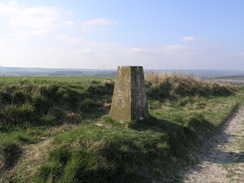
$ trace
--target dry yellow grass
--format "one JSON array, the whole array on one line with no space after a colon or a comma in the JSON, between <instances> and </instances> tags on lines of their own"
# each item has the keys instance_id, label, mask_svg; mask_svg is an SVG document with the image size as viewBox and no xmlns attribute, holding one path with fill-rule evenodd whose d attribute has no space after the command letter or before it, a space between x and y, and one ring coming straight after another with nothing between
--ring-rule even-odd
<instances>
[{"instance_id":1,"label":"dry yellow grass","mask_svg":"<svg viewBox=\"0 0 244 183\"><path fill-rule=\"evenodd\" d=\"M232 94L235 89L234 87L228 84L219 83L215 81L203 81L197 78L179 73L171 73L173 74L165 73L160 73L150 72L145 75L146 84L150 87L148 87L148 92L149 96L153 96L154 95L160 98L174 98L180 96L212 96L210 95L219 96L224 96Z\"/></svg>"}]
</instances>

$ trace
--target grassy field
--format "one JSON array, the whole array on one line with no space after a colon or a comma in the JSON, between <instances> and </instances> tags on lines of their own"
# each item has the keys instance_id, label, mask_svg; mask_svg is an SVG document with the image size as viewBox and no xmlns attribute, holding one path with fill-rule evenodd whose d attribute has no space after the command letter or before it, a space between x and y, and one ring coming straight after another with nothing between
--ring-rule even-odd
<instances>
[{"instance_id":1,"label":"grassy field","mask_svg":"<svg viewBox=\"0 0 244 183\"><path fill-rule=\"evenodd\" d=\"M17 84L26 83L26 82L30 84L41 84L54 83L79 84L83 85L88 84L95 81L101 81L105 79L103 78L93 78L69 77L13 77L8 77L0 76L0 86L3 85Z\"/></svg>"},{"instance_id":2,"label":"grassy field","mask_svg":"<svg viewBox=\"0 0 244 183\"><path fill-rule=\"evenodd\" d=\"M244 76L227 76L225 77L221 77L214 79L218 82L229 84L235 85L244 86Z\"/></svg>"},{"instance_id":3,"label":"grassy field","mask_svg":"<svg viewBox=\"0 0 244 183\"><path fill-rule=\"evenodd\" d=\"M220 84L212 82L204 82L184 75L165 75L149 73L146 78L146 82L150 116L147 120L140 122L129 121L125 123L121 123L110 118L108 114L112 96L114 81L110 79L76 78L38 78L0 77L0 182L149 182L161 180L179 181L181 177L181 171L182 167L198 162L187 155L192 143L201 145L200 140L214 132L229 115L237 105L244 105L244 88Z\"/></svg>"}]
</instances>

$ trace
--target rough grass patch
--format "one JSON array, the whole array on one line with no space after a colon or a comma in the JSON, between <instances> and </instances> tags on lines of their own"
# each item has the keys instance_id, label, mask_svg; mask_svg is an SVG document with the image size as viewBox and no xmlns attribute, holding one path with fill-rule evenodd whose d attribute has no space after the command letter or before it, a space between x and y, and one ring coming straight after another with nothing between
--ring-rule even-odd
<instances>
[{"instance_id":1,"label":"rough grass patch","mask_svg":"<svg viewBox=\"0 0 244 183\"><path fill-rule=\"evenodd\" d=\"M193 77L180 74L155 73L151 72L146 74L146 79L147 93L150 99L151 98L163 100L168 99L176 99L180 97L193 96L201 96L205 97L214 96L228 96L232 94L235 90L235 88L229 85L225 84L221 84L216 82L210 81L202 81L199 79L193 78Z\"/></svg>"},{"instance_id":2,"label":"rough grass patch","mask_svg":"<svg viewBox=\"0 0 244 183\"><path fill-rule=\"evenodd\" d=\"M63 144L54 151L51 151L49 155L51 161L40 168L38 177L43 180L47 180L50 177L55 177L59 180L67 180L68 182L79 181L92 182L99 179L101 181L117 181L122 182L126 180L133 181L140 180L140 176L139 170L143 168L144 164L151 164L155 156L158 156L158 152L162 152L160 157L165 159L168 155L170 147L167 143L167 135L165 134L150 132L141 132L133 130L114 129L110 129L94 126L80 126L79 128L66 134L57 136L53 144ZM55 173L56 169L52 166L59 164L60 169Z\"/></svg>"},{"instance_id":3,"label":"rough grass patch","mask_svg":"<svg viewBox=\"0 0 244 183\"><path fill-rule=\"evenodd\" d=\"M3 156L3 166L4 164L3 168L5 169L8 169L12 167L18 160L20 156L21 152L21 150L17 144L13 143L9 143L7 144L3 144L2 147L0 145L0 152Z\"/></svg>"},{"instance_id":4,"label":"rough grass patch","mask_svg":"<svg viewBox=\"0 0 244 183\"><path fill-rule=\"evenodd\" d=\"M17 89L22 91L30 96L24 103L23 111L28 111L28 105L33 106L29 116L22 126L16 125L9 127L5 125L5 121L0 121L1 140L4 132L5 142L9 143L12 142L18 145L31 146L40 141L44 142L50 138L55 138L54 142L48 146L41 146L32 157L37 157L36 161L31 161L26 165L22 163L22 169L31 166L31 173L27 170L20 170L18 164L14 173L6 172L11 174L9 180L16 183L14 175L21 177L20 182L95 182L100 179L103 182L142 182L154 180L158 181L170 178L175 179L179 179L179 167L192 162L187 156L186 152L188 145L192 140L196 140L196 133L203 133L208 134L208 129L213 130L226 117L233 106L242 99L238 93L238 96L219 97L213 96L207 97L197 84L194 89L188 86L190 82L175 78L168 78L164 85L160 85L160 90L154 90L160 93L161 88L166 99L149 97L149 101L151 118L147 120L127 125L114 120L107 116L101 118L100 111L102 115L107 114L100 104L106 99L107 101L111 100L111 90L108 88L113 86L102 82L74 83L48 83L42 82L38 84L6 87L5 85L0 92L3 101L0 105L0 111L10 107L12 103L12 93ZM87 92L87 87L91 86L101 85L103 94L91 94ZM37 154L46 154L45 160L39 160ZM23 104L13 104L12 107L20 109ZM54 85L58 87L53 90L49 89L49 85ZM191 91L203 93L198 95L192 95ZM83 108L86 102L88 107L87 113ZM47 94L46 90L47 84L51 95ZM35 97L40 97L40 101L35 101ZM147 87L154 86L154 83L148 84ZM47 122L42 124L41 118ZM38 125L31 126L36 122L36 118ZM213 128L207 124L209 123L213 124ZM163 91L165 85L168 89ZM0 177L0 182L5 178ZM37 110L39 104L41 110ZM183 86L183 90L179 89ZM0 142L0 146L4 143Z\"/></svg>"}]
</instances>

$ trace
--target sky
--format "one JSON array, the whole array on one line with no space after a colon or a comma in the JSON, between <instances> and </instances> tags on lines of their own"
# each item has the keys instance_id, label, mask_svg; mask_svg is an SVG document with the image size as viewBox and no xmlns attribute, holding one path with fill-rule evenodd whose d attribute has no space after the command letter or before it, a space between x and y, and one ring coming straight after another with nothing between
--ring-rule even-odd
<instances>
[{"instance_id":1,"label":"sky","mask_svg":"<svg viewBox=\"0 0 244 183\"><path fill-rule=\"evenodd\" d=\"M5 0L0 0L0 66L11 67L69 68L104 69L115 69L119 66L142 66L147 69L177 69L181 70L190 69L235 70L244 70L244 0L137 0L23 0L11 1Z\"/></svg>"}]
</instances>

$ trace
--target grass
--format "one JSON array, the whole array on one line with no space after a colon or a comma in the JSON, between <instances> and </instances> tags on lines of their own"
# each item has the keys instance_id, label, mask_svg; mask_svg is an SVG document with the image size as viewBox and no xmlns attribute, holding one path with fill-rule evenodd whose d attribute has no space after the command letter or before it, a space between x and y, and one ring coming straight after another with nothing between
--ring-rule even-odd
<instances>
[{"instance_id":1,"label":"grass","mask_svg":"<svg viewBox=\"0 0 244 183\"><path fill-rule=\"evenodd\" d=\"M125 182L126 180L130 182L140 179L140 176L137 171L142 170L141 160L147 157L147 162L143 163L151 164L153 157L157 156L158 151L162 149L166 157L165 149L168 147L167 142L167 137L165 134L149 132L143 132L113 128L107 128L91 125L83 125L66 134L56 136L53 143L55 150L50 152L49 163L47 163L40 168L37 174L39 175L37 180L41 182L47 181L50 176L53 177L53 183L55 180L62 180L65 182L94 182L98 181L103 182L109 181L110 182Z\"/></svg>"},{"instance_id":2,"label":"grass","mask_svg":"<svg viewBox=\"0 0 244 183\"><path fill-rule=\"evenodd\" d=\"M201 96L205 97L212 96L227 96L232 94L234 89L232 86L215 82L206 81L202 81L196 78L194 78L190 76L180 74L154 73L148 73L146 76L146 80L148 97L151 98L155 98L159 100L170 99L178 99L179 97L196 96Z\"/></svg>"},{"instance_id":3,"label":"grass","mask_svg":"<svg viewBox=\"0 0 244 183\"><path fill-rule=\"evenodd\" d=\"M0 92L0 100L2 106L0 112L0 120L3 128L9 126L24 126L53 125L62 124L64 119L69 120L71 117L73 122L79 122L82 117L80 113L88 113L93 109L102 105L102 100L105 99L111 100L111 97L105 95L111 95L112 91L112 84L102 84L95 81L94 82L88 83L84 86L79 84L70 84L62 83L46 84L20 83L16 85L9 85L3 86Z\"/></svg>"},{"instance_id":4,"label":"grass","mask_svg":"<svg viewBox=\"0 0 244 183\"><path fill-rule=\"evenodd\" d=\"M80 84L85 85L89 84L93 82L100 82L104 80L104 78L90 78L72 77L13 77L8 77L0 76L0 86L3 85L27 83L42 84L53 83L57 83L76 84Z\"/></svg>"},{"instance_id":5,"label":"grass","mask_svg":"<svg viewBox=\"0 0 244 183\"><path fill-rule=\"evenodd\" d=\"M150 118L137 123L131 122L121 123L110 118L107 114L112 95L113 81L109 79L88 80L81 78L66 78L62 82L62 78L27 78L23 81L19 78L11 78L1 86L0 95L0 159L4 162L0 169L6 174L4 178L10 182L111 182L148 182L160 180L168 180L180 181L180 167L197 162L186 155L191 143L200 143L197 137L200 135L204 137L209 135L213 131L218 128L238 103L244 105L244 88L238 88L211 82L204 82L187 76L177 75L155 75L146 81L149 107L150 111ZM24 156L21 151L24 147L40 146L44 141L51 141L45 146L47 158L28 157L27 163L17 164L20 157ZM9 159L13 154L17 155L13 161Z\"/></svg>"}]
</instances>

